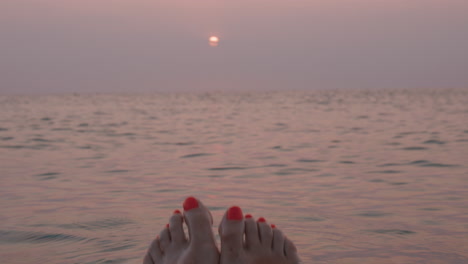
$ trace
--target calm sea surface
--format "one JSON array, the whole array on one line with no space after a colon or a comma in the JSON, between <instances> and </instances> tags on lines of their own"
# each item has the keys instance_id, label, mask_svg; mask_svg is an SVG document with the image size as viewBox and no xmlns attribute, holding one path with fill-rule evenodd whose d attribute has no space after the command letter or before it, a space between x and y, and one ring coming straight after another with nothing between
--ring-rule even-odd
<instances>
[{"instance_id":1,"label":"calm sea surface","mask_svg":"<svg viewBox=\"0 0 468 264\"><path fill-rule=\"evenodd\" d=\"M139 263L149 243L166 223L173 210L179 208L186 195L196 195L209 206L217 224L227 206L238 205L256 217L263 216L283 230L297 245L305 263L468 263L468 90L383 90L379 91L332 91L298 92L122 95L0 96L0 263Z\"/></svg>"}]
</instances>

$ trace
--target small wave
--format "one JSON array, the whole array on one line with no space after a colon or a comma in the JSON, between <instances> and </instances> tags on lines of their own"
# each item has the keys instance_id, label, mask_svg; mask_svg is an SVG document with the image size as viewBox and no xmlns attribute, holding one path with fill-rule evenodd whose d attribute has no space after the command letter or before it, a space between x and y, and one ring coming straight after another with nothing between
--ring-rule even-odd
<instances>
[{"instance_id":1,"label":"small wave","mask_svg":"<svg viewBox=\"0 0 468 264\"><path fill-rule=\"evenodd\" d=\"M316 175L316 177L331 177L336 176L336 174L328 173L324 173Z\"/></svg>"},{"instance_id":2,"label":"small wave","mask_svg":"<svg viewBox=\"0 0 468 264\"><path fill-rule=\"evenodd\" d=\"M381 171L370 171L367 173L374 173L389 174L396 174L401 173L404 171L394 170L383 170Z\"/></svg>"},{"instance_id":3,"label":"small wave","mask_svg":"<svg viewBox=\"0 0 468 264\"><path fill-rule=\"evenodd\" d=\"M416 165L429 163L429 161L425 160L417 160L415 161L413 161L407 164L411 165Z\"/></svg>"},{"instance_id":4,"label":"small wave","mask_svg":"<svg viewBox=\"0 0 468 264\"><path fill-rule=\"evenodd\" d=\"M107 133L106 136L111 137L120 137L131 136L135 136L138 134L132 133L128 132L130 133Z\"/></svg>"},{"instance_id":5,"label":"small wave","mask_svg":"<svg viewBox=\"0 0 468 264\"><path fill-rule=\"evenodd\" d=\"M391 214L387 213L386 213L378 211L366 211L362 212L355 215L366 217L370 217L372 218L377 217L381 217L386 216Z\"/></svg>"},{"instance_id":6,"label":"small wave","mask_svg":"<svg viewBox=\"0 0 468 264\"><path fill-rule=\"evenodd\" d=\"M190 154L179 157L182 158L194 158L196 157L209 156L214 154L206 153L193 153L195 154Z\"/></svg>"},{"instance_id":7,"label":"small wave","mask_svg":"<svg viewBox=\"0 0 468 264\"><path fill-rule=\"evenodd\" d=\"M7 131L10 129L6 128L0 127L0 131Z\"/></svg>"},{"instance_id":8,"label":"small wave","mask_svg":"<svg viewBox=\"0 0 468 264\"><path fill-rule=\"evenodd\" d=\"M428 141L424 141L423 144L437 144L442 145L446 143L445 141L433 140L426 140Z\"/></svg>"},{"instance_id":9,"label":"small wave","mask_svg":"<svg viewBox=\"0 0 468 264\"><path fill-rule=\"evenodd\" d=\"M0 140L5 141L13 140L15 138L13 137L3 137L1 138L0 139Z\"/></svg>"},{"instance_id":10,"label":"small wave","mask_svg":"<svg viewBox=\"0 0 468 264\"><path fill-rule=\"evenodd\" d=\"M427 150L427 148L425 147L413 146L415 147L406 147L401 149L404 150L413 151L416 150Z\"/></svg>"},{"instance_id":11,"label":"small wave","mask_svg":"<svg viewBox=\"0 0 468 264\"><path fill-rule=\"evenodd\" d=\"M82 241L88 239L86 238L77 236L58 233L47 233L37 232L15 231L8 231L0 230L0 243L10 244L15 243L48 243L52 242L75 241Z\"/></svg>"},{"instance_id":12,"label":"small wave","mask_svg":"<svg viewBox=\"0 0 468 264\"><path fill-rule=\"evenodd\" d=\"M20 149L27 148L26 146L22 145L0 145L0 148L13 149Z\"/></svg>"},{"instance_id":13,"label":"small wave","mask_svg":"<svg viewBox=\"0 0 468 264\"><path fill-rule=\"evenodd\" d=\"M426 160L418 160L408 163L408 165L416 165L422 167L458 167L459 165L448 164L436 163L431 162Z\"/></svg>"},{"instance_id":14,"label":"small wave","mask_svg":"<svg viewBox=\"0 0 468 264\"><path fill-rule=\"evenodd\" d=\"M210 168L207 170L216 171L233 170L240 170L249 169L249 167L213 167L215 168Z\"/></svg>"},{"instance_id":15,"label":"small wave","mask_svg":"<svg viewBox=\"0 0 468 264\"><path fill-rule=\"evenodd\" d=\"M458 167L459 165L448 164L434 163L429 163L425 164L421 164L420 166L423 167Z\"/></svg>"},{"instance_id":16,"label":"small wave","mask_svg":"<svg viewBox=\"0 0 468 264\"><path fill-rule=\"evenodd\" d=\"M100 220L80 223L64 224L59 225L59 227L66 229L77 229L92 230L109 229L133 223L134 222L124 219L102 219L104 220Z\"/></svg>"},{"instance_id":17,"label":"small wave","mask_svg":"<svg viewBox=\"0 0 468 264\"><path fill-rule=\"evenodd\" d=\"M289 165L285 164L273 163L274 164L270 164L263 166L266 167L286 167Z\"/></svg>"},{"instance_id":18,"label":"small wave","mask_svg":"<svg viewBox=\"0 0 468 264\"><path fill-rule=\"evenodd\" d=\"M274 149L280 151L291 151L294 149L286 148L281 147L283 146L277 145L279 146L275 146L270 149Z\"/></svg>"},{"instance_id":19,"label":"small wave","mask_svg":"<svg viewBox=\"0 0 468 264\"><path fill-rule=\"evenodd\" d=\"M49 173L44 173L35 175L33 176L38 177L42 180L49 180L57 178L56 176L61 174L57 172L47 172Z\"/></svg>"},{"instance_id":20,"label":"small wave","mask_svg":"<svg viewBox=\"0 0 468 264\"><path fill-rule=\"evenodd\" d=\"M53 172L50 172L46 173L35 175L36 176L42 177L45 176L53 176L58 175L61 173Z\"/></svg>"},{"instance_id":21,"label":"small wave","mask_svg":"<svg viewBox=\"0 0 468 264\"><path fill-rule=\"evenodd\" d=\"M314 169L296 168L288 168L277 171L273 174L281 176L286 175L290 175L303 173L308 172L315 172L319 171L318 169Z\"/></svg>"},{"instance_id":22,"label":"small wave","mask_svg":"<svg viewBox=\"0 0 468 264\"><path fill-rule=\"evenodd\" d=\"M105 171L105 173L125 173L129 172L129 170L125 170L121 169L123 170L113 170Z\"/></svg>"},{"instance_id":23,"label":"small wave","mask_svg":"<svg viewBox=\"0 0 468 264\"><path fill-rule=\"evenodd\" d=\"M0 148L11 149L28 149L41 150L50 147L52 147L52 145L46 144L38 144L34 145L0 145Z\"/></svg>"},{"instance_id":24,"label":"small wave","mask_svg":"<svg viewBox=\"0 0 468 264\"><path fill-rule=\"evenodd\" d=\"M299 159L295 161L298 162L309 163L324 162L324 160L312 159Z\"/></svg>"},{"instance_id":25,"label":"small wave","mask_svg":"<svg viewBox=\"0 0 468 264\"><path fill-rule=\"evenodd\" d=\"M109 252L120 251L122 250L131 248L136 247L136 244L127 244L129 245L117 246L111 248L107 248L100 251L98 252ZM107 263L109 262L104 262Z\"/></svg>"},{"instance_id":26,"label":"small wave","mask_svg":"<svg viewBox=\"0 0 468 264\"><path fill-rule=\"evenodd\" d=\"M385 180L379 179L372 179L368 180L368 182L372 182L377 183L385 182Z\"/></svg>"},{"instance_id":27,"label":"small wave","mask_svg":"<svg viewBox=\"0 0 468 264\"><path fill-rule=\"evenodd\" d=\"M386 164L377 165L377 167L386 167L395 166L399 166L403 164L393 163L384 163Z\"/></svg>"},{"instance_id":28,"label":"small wave","mask_svg":"<svg viewBox=\"0 0 468 264\"><path fill-rule=\"evenodd\" d=\"M405 185L409 183L407 182L390 182L387 184L394 185Z\"/></svg>"},{"instance_id":29,"label":"small wave","mask_svg":"<svg viewBox=\"0 0 468 264\"><path fill-rule=\"evenodd\" d=\"M416 232L408 230L394 229L376 229L374 230L368 230L371 232L382 234L389 234L402 235L406 235L415 234Z\"/></svg>"},{"instance_id":30,"label":"small wave","mask_svg":"<svg viewBox=\"0 0 468 264\"><path fill-rule=\"evenodd\" d=\"M320 217L309 216L305 217L297 217L296 219L301 222L321 222L326 220L327 219Z\"/></svg>"},{"instance_id":31,"label":"small wave","mask_svg":"<svg viewBox=\"0 0 468 264\"><path fill-rule=\"evenodd\" d=\"M430 211L438 211L443 210L439 208L429 207L425 207L427 208L422 208L419 210Z\"/></svg>"},{"instance_id":32,"label":"small wave","mask_svg":"<svg viewBox=\"0 0 468 264\"><path fill-rule=\"evenodd\" d=\"M183 146L187 146L195 144L195 142L156 142L158 143L154 143L154 145L168 145Z\"/></svg>"},{"instance_id":33,"label":"small wave","mask_svg":"<svg viewBox=\"0 0 468 264\"><path fill-rule=\"evenodd\" d=\"M51 140L49 140L41 138L34 138L30 139L30 141L39 142L54 142Z\"/></svg>"}]
</instances>

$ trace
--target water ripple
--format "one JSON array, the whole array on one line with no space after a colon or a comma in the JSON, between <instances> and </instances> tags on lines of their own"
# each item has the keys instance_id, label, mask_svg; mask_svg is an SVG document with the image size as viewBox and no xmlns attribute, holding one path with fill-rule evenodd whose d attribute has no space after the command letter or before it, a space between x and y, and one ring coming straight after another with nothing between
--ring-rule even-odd
<instances>
[{"instance_id":1,"label":"water ripple","mask_svg":"<svg viewBox=\"0 0 468 264\"><path fill-rule=\"evenodd\" d=\"M206 153L193 153L195 154L190 154L179 157L182 158L194 158L196 157L209 156L214 154Z\"/></svg>"},{"instance_id":2,"label":"water ripple","mask_svg":"<svg viewBox=\"0 0 468 264\"><path fill-rule=\"evenodd\" d=\"M403 235L408 235L415 234L416 232L408 230L394 229L376 229L374 230L368 230L368 231L381 234L386 234Z\"/></svg>"},{"instance_id":3,"label":"water ripple","mask_svg":"<svg viewBox=\"0 0 468 264\"><path fill-rule=\"evenodd\" d=\"M17 243L48 243L52 242L73 241L80 241L87 240L87 238L77 236L58 233L46 233L38 232L16 231L10 231L0 230L0 243L8 244Z\"/></svg>"},{"instance_id":4,"label":"water ripple","mask_svg":"<svg viewBox=\"0 0 468 264\"><path fill-rule=\"evenodd\" d=\"M108 229L133 223L132 221L125 219L120 219L116 218L118 219L106 219L88 222L79 223L65 224L57 225L60 227L66 229L76 229L93 230Z\"/></svg>"}]
</instances>

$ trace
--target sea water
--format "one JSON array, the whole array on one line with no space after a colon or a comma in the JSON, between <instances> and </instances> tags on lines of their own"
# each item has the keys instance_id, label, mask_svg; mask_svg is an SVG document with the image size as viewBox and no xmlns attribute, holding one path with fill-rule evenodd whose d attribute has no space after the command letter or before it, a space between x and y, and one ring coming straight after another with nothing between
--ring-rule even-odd
<instances>
[{"instance_id":1,"label":"sea water","mask_svg":"<svg viewBox=\"0 0 468 264\"><path fill-rule=\"evenodd\" d=\"M65 95L43 96L0 96L0 263L140 263L150 242L166 224L173 210L180 209L185 196L196 195L212 210L216 229L224 211L235 204L255 217L262 216L282 230L297 246L304 263L468 263L468 90L365 90L264 92Z\"/></svg>"}]
</instances>

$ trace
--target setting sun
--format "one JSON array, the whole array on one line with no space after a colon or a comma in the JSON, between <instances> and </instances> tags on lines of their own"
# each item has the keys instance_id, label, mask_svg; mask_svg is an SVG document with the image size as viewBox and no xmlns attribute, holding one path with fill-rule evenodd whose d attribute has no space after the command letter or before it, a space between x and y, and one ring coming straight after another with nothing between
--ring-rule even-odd
<instances>
[{"instance_id":1,"label":"setting sun","mask_svg":"<svg viewBox=\"0 0 468 264\"><path fill-rule=\"evenodd\" d=\"M210 46L216 47L217 45L218 47L219 41L219 37L215 36L211 36L209 39L209 42Z\"/></svg>"}]
</instances>

